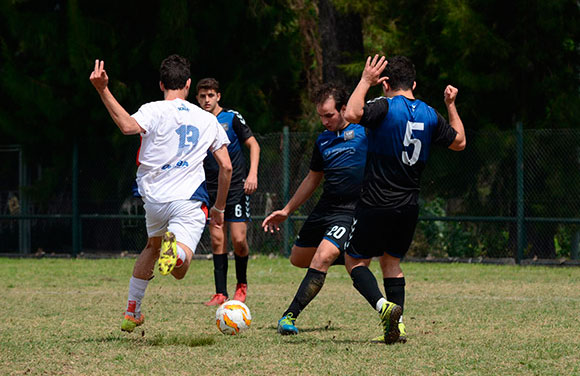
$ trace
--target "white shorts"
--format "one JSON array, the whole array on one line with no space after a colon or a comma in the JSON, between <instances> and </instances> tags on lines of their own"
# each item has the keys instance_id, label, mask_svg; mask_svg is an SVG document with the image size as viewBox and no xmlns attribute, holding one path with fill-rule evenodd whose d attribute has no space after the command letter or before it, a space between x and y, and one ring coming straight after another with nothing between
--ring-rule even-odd
<instances>
[{"instance_id":1,"label":"white shorts","mask_svg":"<svg viewBox=\"0 0 580 376\"><path fill-rule=\"evenodd\" d=\"M166 231L170 231L174 233L177 242L181 242L191 249L194 254L206 224L206 214L202 209L202 202L195 200L181 200L167 203L144 203L147 233L149 238L153 237L162 236Z\"/></svg>"}]
</instances>

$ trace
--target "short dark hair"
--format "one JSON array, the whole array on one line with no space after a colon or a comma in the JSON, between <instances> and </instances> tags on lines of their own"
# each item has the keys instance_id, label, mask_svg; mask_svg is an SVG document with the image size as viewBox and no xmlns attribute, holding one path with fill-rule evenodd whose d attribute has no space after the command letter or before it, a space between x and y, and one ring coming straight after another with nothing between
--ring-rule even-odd
<instances>
[{"instance_id":1,"label":"short dark hair","mask_svg":"<svg viewBox=\"0 0 580 376\"><path fill-rule=\"evenodd\" d=\"M166 90L178 90L184 88L188 79L190 78L190 62L185 58L174 53L163 60L160 67L160 79Z\"/></svg>"},{"instance_id":2,"label":"short dark hair","mask_svg":"<svg viewBox=\"0 0 580 376\"><path fill-rule=\"evenodd\" d=\"M200 93L198 92L203 89L208 90L215 90L217 94L218 93L220 92L219 89L219 83L215 78L207 77L209 78L204 78L198 81L197 85L196 86L196 93Z\"/></svg>"},{"instance_id":3,"label":"short dark hair","mask_svg":"<svg viewBox=\"0 0 580 376\"><path fill-rule=\"evenodd\" d=\"M331 97L335 100L336 110L340 112L343 106L347 105L348 99L348 94L345 87L342 84L330 82L332 83L326 83L319 86L314 90L312 97L313 97L313 102L317 105L322 105L325 101Z\"/></svg>"},{"instance_id":4,"label":"short dark hair","mask_svg":"<svg viewBox=\"0 0 580 376\"><path fill-rule=\"evenodd\" d=\"M395 56L386 60L388 60L387 66L381 74L381 77L388 77L388 83L392 89L408 90L413 88L413 84L416 79L416 73L414 65L410 59L404 56Z\"/></svg>"}]
</instances>

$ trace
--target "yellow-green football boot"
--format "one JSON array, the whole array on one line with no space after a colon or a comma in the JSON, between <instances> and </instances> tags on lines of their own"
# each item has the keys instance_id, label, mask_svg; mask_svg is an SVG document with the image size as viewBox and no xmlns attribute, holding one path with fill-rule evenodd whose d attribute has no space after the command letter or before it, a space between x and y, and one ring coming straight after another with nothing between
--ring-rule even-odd
<instances>
[{"instance_id":1,"label":"yellow-green football boot","mask_svg":"<svg viewBox=\"0 0 580 376\"><path fill-rule=\"evenodd\" d=\"M405 328L405 324L399 321L398 326L400 333L400 335L397 341L399 343L406 343L407 341L407 337ZM384 334L379 336L372 339L371 342L374 343L385 343L385 338Z\"/></svg>"},{"instance_id":2,"label":"yellow-green football boot","mask_svg":"<svg viewBox=\"0 0 580 376\"><path fill-rule=\"evenodd\" d=\"M136 327L141 325L145 322L145 318L144 314L140 314L139 318L135 318L135 317L129 314L125 314L121 327L121 330L127 332L133 332Z\"/></svg>"},{"instance_id":3,"label":"yellow-green football boot","mask_svg":"<svg viewBox=\"0 0 580 376\"><path fill-rule=\"evenodd\" d=\"M176 265L178 260L177 253L177 246L175 236L172 232L166 232L163 236L161 247L160 255L158 261L158 266L159 270L162 275L168 275L174 269Z\"/></svg>"},{"instance_id":4,"label":"yellow-green football boot","mask_svg":"<svg viewBox=\"0 0 580 376\"><path fill-rule=\"evenodd\" d=\"M380 312L380 316L384 334L384 339L386 344L391 344L397 342L400 336L399 323L399 319L402 314L402 307L394 303L386 301L383 305Z\"/></svg>"}]
</instances>

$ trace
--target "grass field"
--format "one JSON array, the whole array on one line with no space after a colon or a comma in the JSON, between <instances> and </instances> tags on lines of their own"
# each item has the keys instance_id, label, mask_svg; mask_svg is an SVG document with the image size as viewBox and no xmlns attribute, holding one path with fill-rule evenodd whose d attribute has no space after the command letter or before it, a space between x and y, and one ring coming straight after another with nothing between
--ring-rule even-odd
<instances>
[{"instance_id":1,"label":"grass field","mask_svg":"<svg viewBox=\"0 0 580 376\"><path fill-rule=\"evenodd\" d=\"M253 317L252 327L241 336L227 337L218 332L214 320L215 309L202 305L214 292L212 261L196 259L184 281L158 276L150 283L143 306L148 321L130 335L119 330L134 259L71 260L65 259L0 259L0 375L155 375L159 374L184 375L463 375L580 375L580 268L517 267L464 264L431 264L405 263L407 294L405 318L409 339L408 343L389 346L369 343L369 339L380 333L379 317L354 289L343 267L332 267L321 292L296 322L301 331L298 336L284 337L277 334L275 324L291 300L305 271L291 266L286 259L261 257L249 261L249 304ZM235 283L233 261L230 261L229 288L233 289ZM378 262L370 266L378 277Z\"/></svg>"}]
</instances>

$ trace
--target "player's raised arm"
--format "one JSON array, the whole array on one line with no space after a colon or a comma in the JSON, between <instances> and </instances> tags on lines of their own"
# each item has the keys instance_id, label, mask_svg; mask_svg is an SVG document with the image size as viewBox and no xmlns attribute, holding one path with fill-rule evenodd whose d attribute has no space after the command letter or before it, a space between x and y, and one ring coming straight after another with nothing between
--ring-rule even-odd
<instances>
[{"instance_id":1,"label":"player's raised arm","mask_svg":"<svg viewBox=\"0 0 580 376\"><path fill-rule=\"evenodd\" d=\"M380 57L377 53L372 59L368 57L360 80L357 86L351 95L347 104L344 117L349 123L359 123L363 115L363 110L365 103L365 98L367 93L371 86L381 84L389 78L380 76L388 63L384 56Z\"/></svg>"},{"instance_id":2,"label":"player's raised arm","mask_svg":"<svg viewBox=\"0 0 580 376\"><path fill-rule=\"evenodd\" d=\"M219 227L223 226L224 220L224 214L227 196L230 184L232 172L232 166L226 144L214 152L212 152L219 166L218 184L218 188L215 202L211 209L210 219L210 224Z\"/></svg>"},{"instance_id":3,"label":"player's raised arm","mask_svg":"<svg viewBox=\"0 0 580 376\"><path fill-rule=\"evenodd\" d=\"M283 209L274 212L264 219L262 226L265 232L269 231L273 233L274 230L279 231L279 224L285 221L288 217L291 214L308 199L319 185L324 175L323 171L316 171L310 170L308 174L304 179L293 196Z\"/></svg>"},{"instance_id":4,"label":"player's raised arm","mask_svg":"<svg viewBox=\"0 0 580 376\"><path fill-rule=\"evenodd\" d=\"M244 144L249 148L250 160L250 167L248 175L244 183L244 190L246 194L250 195L254 193L257 189L258 183L258 169L260 154L260 147L255 137L252 136L246 140Z\"/></svg>"},{"instance_id":5,"label":"player's raised arm","mask_svg":"<svg viewBox=\"0 0 580 376\"><path fill-rule=\"evenodd\" d=\"M123 134L127 135L136 134L144 132L144 129L140 127L136 120L130 116L128 112L122 107L114 97L108 88L108 83L109 79L104 67L104 61L96 59L94 69L90 76L90 80L100 96L111 117Z\"/></svg>"},{"instance_id":6,"label":"player's raised arm","mask_svg":"<svg viewBox=\"0 0 580 376\"><path fill-rule=\"evenodd\" d=\"M449 119L449 123L453 129L457 132L456 138L448 148L455 151L459 151L464 150L466 144L466 140L464 128L462 121L458 113L457 109L455 105L455 100L458 93L458 89L448 84L444 92L444 99L448 112Z\"/></svg>"}]
</instances>

